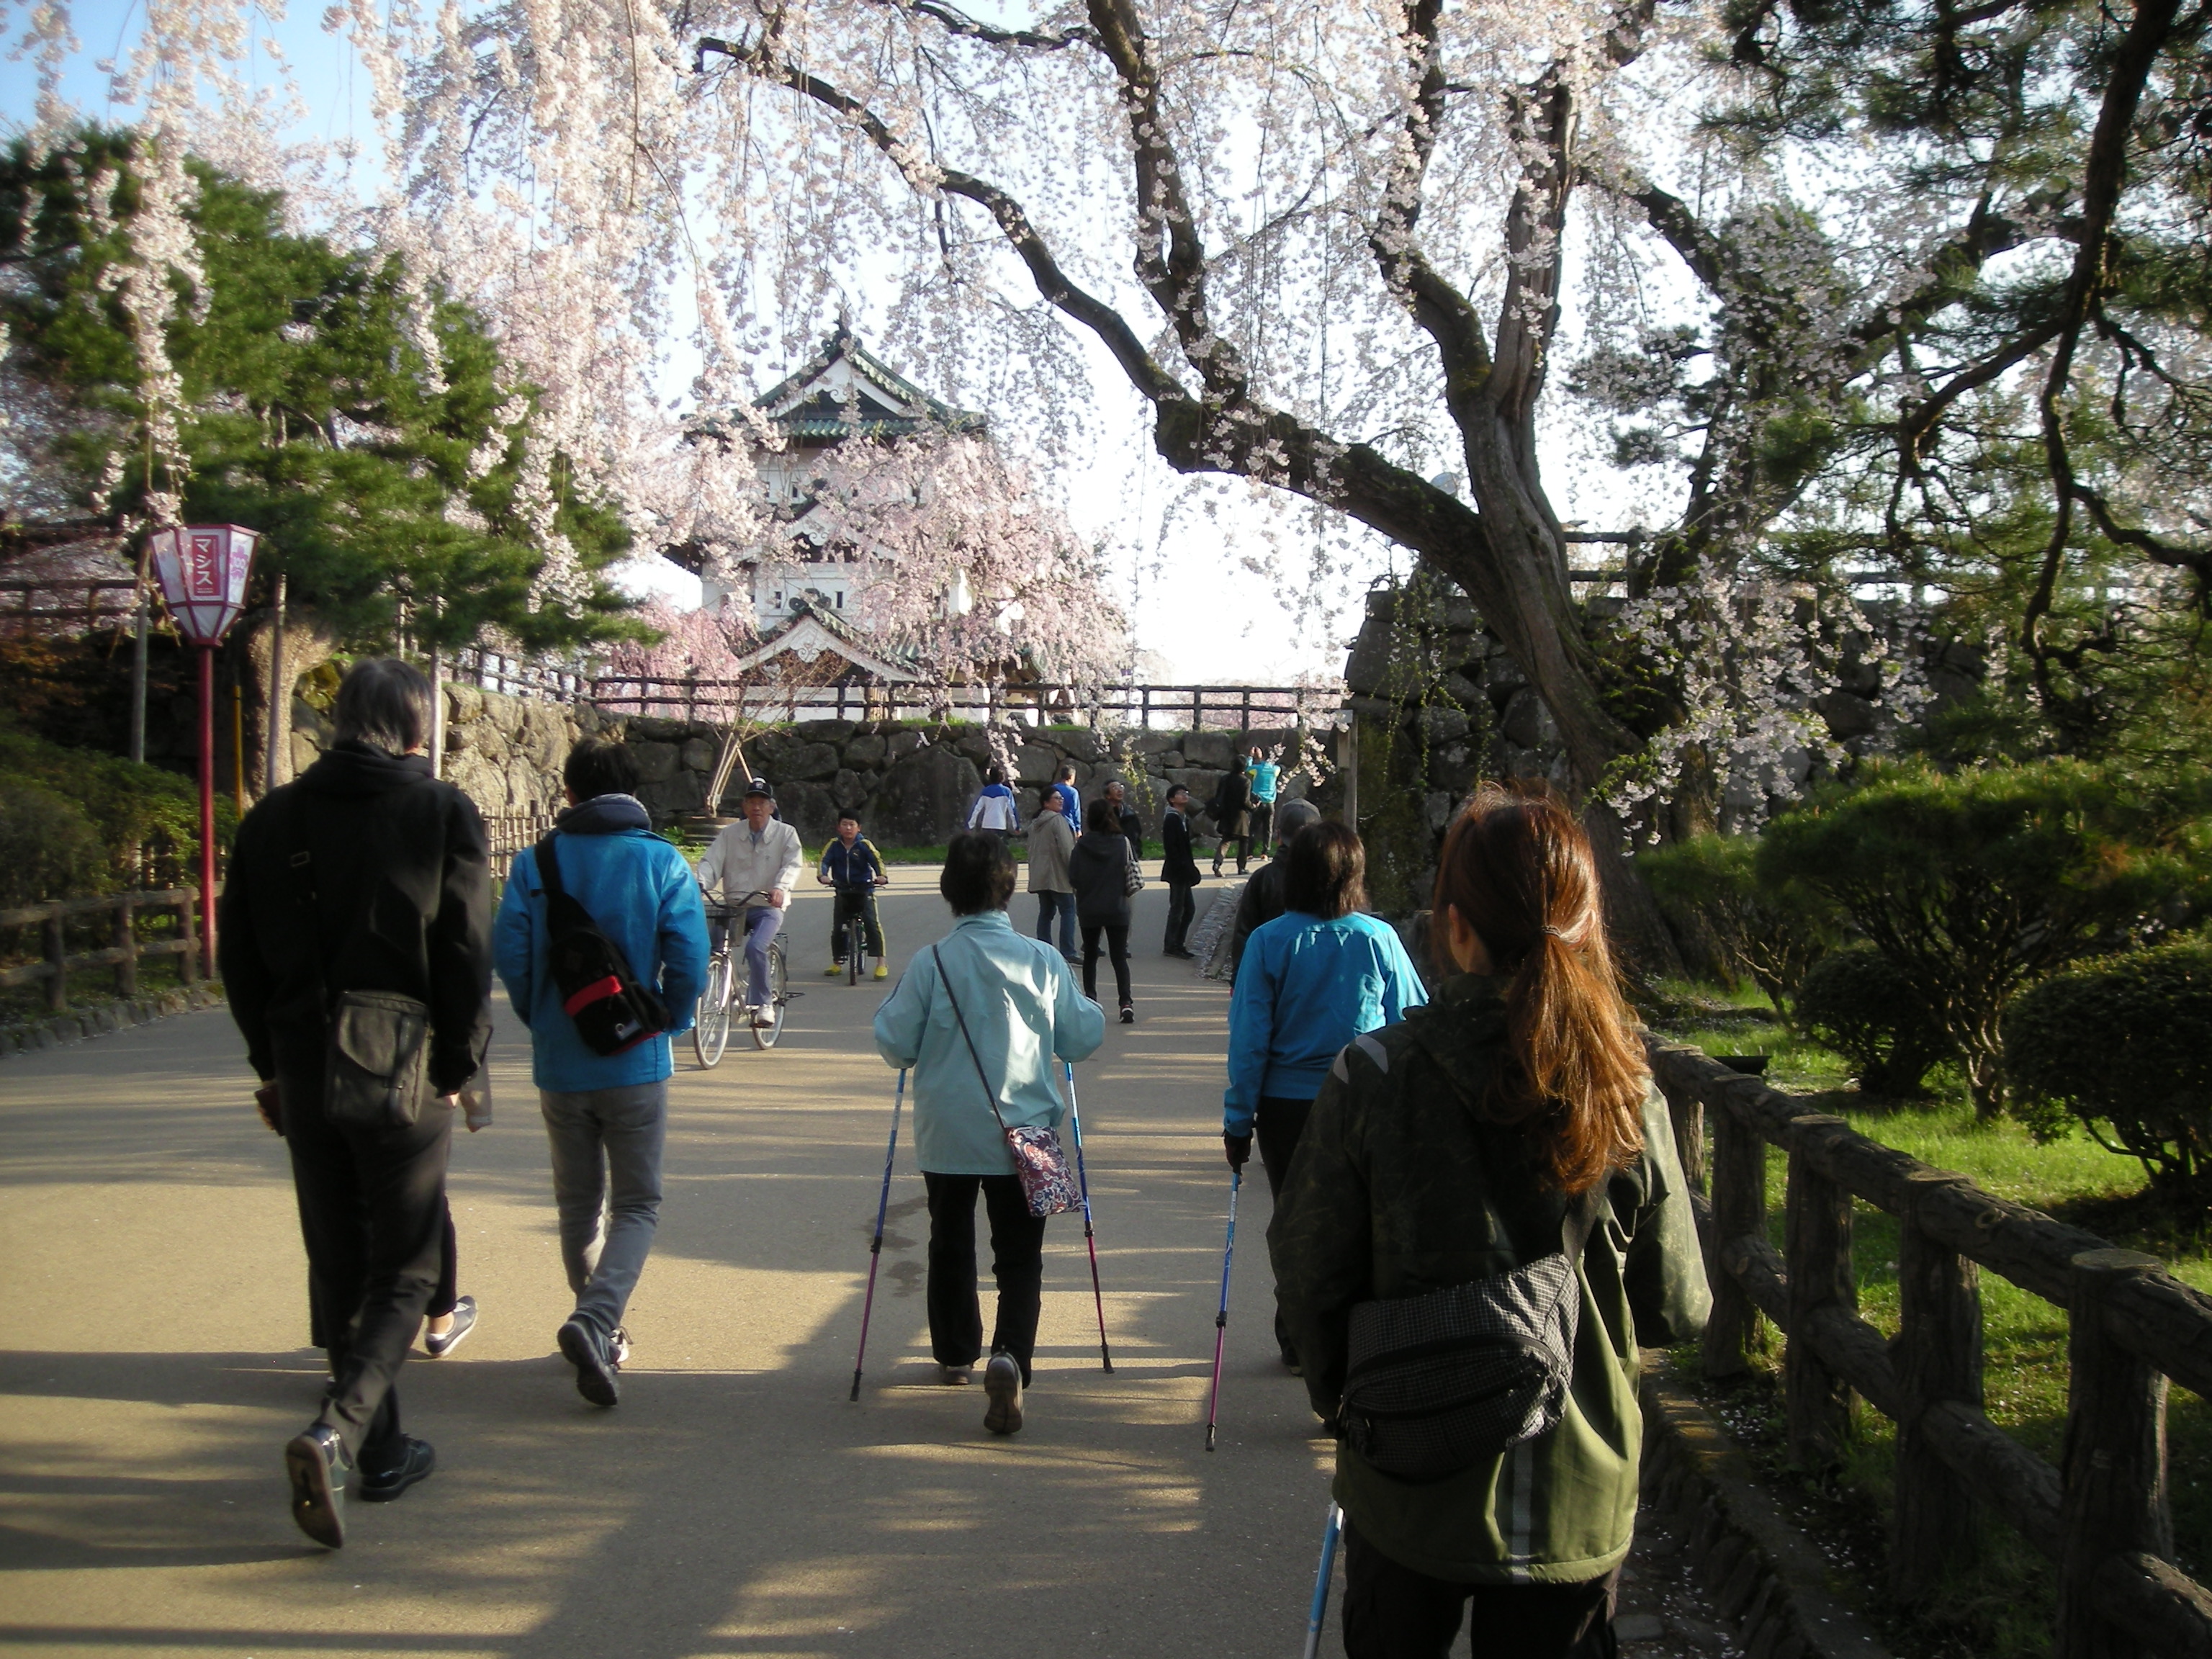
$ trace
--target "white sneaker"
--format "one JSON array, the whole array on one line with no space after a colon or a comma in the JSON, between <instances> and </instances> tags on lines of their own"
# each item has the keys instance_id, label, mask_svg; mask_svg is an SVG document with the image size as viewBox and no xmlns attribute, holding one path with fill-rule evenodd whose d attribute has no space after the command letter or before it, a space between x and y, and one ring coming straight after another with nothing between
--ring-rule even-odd
<instances>
[{"instance_id":1,"label":"white sneaker","mask_svg":"<svg viewBox=\"0 0 2212 1659\"><path fill-rule=\"evenodd\" d=\"M750 1024L757 1028L770 1028L775 1023L773 1012L767 1007L749 1009L748 1013Z\"/></svg>"}]
</instances>

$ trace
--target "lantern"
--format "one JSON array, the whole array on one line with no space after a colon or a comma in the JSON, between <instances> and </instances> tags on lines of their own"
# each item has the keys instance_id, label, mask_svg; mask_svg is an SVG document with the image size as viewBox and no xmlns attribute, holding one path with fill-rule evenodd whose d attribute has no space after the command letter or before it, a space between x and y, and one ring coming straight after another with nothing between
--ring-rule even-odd
<instances>
[{"instance_id":1,"label":"lantern","mask_svg":"<svg viewBox=\"0 0 2212 1659\"><path fill-rule=\"evenodd\" d=\"M150 562L168 611L188 641L200 650L199 708L201 913L201 970L211 977L215 972L214 695L214 650L243 610L246 583L258 532L224 524L156 530L149 538Z\"/></svg>"}]
</instances>

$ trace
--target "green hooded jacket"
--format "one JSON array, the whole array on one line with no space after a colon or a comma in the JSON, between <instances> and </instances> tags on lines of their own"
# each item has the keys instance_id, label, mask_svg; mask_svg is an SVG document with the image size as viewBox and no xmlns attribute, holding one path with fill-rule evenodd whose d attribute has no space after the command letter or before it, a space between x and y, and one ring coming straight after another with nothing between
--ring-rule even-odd
<instances>
[{"instance_id":1,"label":"green hooded jacket","mask_svg":"<svg viewBox=\"0 0 2212 1659\"><path fill-rule=\"evenodd\" d=\"M1316 1411L1333 1422L1343 1388L1350 1310L1362 1300L1413 1297L1508 1270L1559 1249L1567 1200L1544 1189L1522 1133L1486 1121L1477 1109L1503 1053L1506 1024L1501 981L1463 975L1445 981L1430 1006L1410 1010L1403 1023L1360 1037L1342 1051L1316 1101L1267 1232L1279 1300ZM1334 1492L1362 1536L1392 1560L1437 1578L1474 1583L1580 1583L1611 1571L1629 1549L1636 1508L1642 1425L1637 1395L1638 1346L1672 1346L1700 1333L1711 1303L1688 1195L1664 1102L1655 1088L1644 1102L1643 1158L1612 1177L1577 1273L1583 1299L1573 1377L1563 1419L1549 1431L1444 1480L1417 1486L1382 1474L1340 1442Z\"/></svg>"}]
</instances>

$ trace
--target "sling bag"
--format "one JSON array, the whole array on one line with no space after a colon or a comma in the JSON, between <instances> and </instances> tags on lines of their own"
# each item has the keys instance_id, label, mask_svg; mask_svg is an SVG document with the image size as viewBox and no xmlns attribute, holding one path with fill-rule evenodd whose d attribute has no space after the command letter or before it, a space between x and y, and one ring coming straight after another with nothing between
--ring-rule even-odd
<instances>
[{"instance_id":1,"label":"sling bag","mask_svg":"<svg viewBox=\"0 0 2212 1659\"><path fill-rule=\"evenodd\" d=\"M343 1127L378 1130L410 1127L418 1120L424 1096L430 1019L427 1003L402 993L347 989L332 1000L326 988L317 891L304 832L305 797L296 790L290 799L289 861L297 901L305 916L316 1004L325 1014L327 1030L323 1106L329 1121Z\"/></svg>"},{"instance_id":2,"label":"sling bag","mask_svg":"<svg viewBox=\"0 0 2212 1659\"><path fill-rule=\"evenodd\" d=\"M665 1006L655 993L641 982L619 945L599 928L586 908L562 886L553 833L536 843L536 862L547 906L550 966L564 1008L586 1044L603 1057L622 1054L665 1030L672 1023Z\"/></svg>"},{"instance_id":3,"label":"sling bag","mask_svg":"<svg viewBox=\"0 0 2212 1659\"><path fill-rule=\"evenodd\" d=\"M1379 1472L1412 1484L1432 1483L1490 1460L1547 1431L1560 1420L1571 1378L1581 1304L1577 1267L1603 1200L1602 1182L1571 1203L1561 1224L1560 1249L1510 1270L1417 1297L1362 1302L1351 1310L1346 1375L1339 1417L1347 1443Z\"/></svg>"},{"instance_id":4,"label":"sling bag","mask_svg":"<svg viewBox=\"0 0 2212 1659\"><path fill-rule=\"evenodd\" d=\"M1009 1151L1030 1214L1040 1218L1075 1208L1081 1202L1076 1180L1070 1170L1054 1130L1046 1126L1008 1127L999 1107L998 1091L991 1085L964 1021L964 1015L946 977L936 945L930 946L940 982L953 1009L964 1042Z\"/></svg>"}]
</instances>

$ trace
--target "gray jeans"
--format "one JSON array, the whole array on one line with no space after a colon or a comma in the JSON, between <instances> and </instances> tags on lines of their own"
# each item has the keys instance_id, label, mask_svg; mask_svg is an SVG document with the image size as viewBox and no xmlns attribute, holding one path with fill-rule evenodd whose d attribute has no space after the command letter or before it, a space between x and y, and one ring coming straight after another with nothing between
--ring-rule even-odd
<instances>
[{"instance_id":1,"label":"gray jeans","mask_svg":"<svg viewBox=\"0 0 2212 1659\"><path fill-rule=\"evenodd\" d=\"M661 1196L661 1172L666 1123L667 1081L578 1092L540 1091L541 1109L548 1127L562 1255L571 1288L577 1297L576 1312L605 1336L618 1327L652 1245Z\"/></svg>"}]
</instances>

